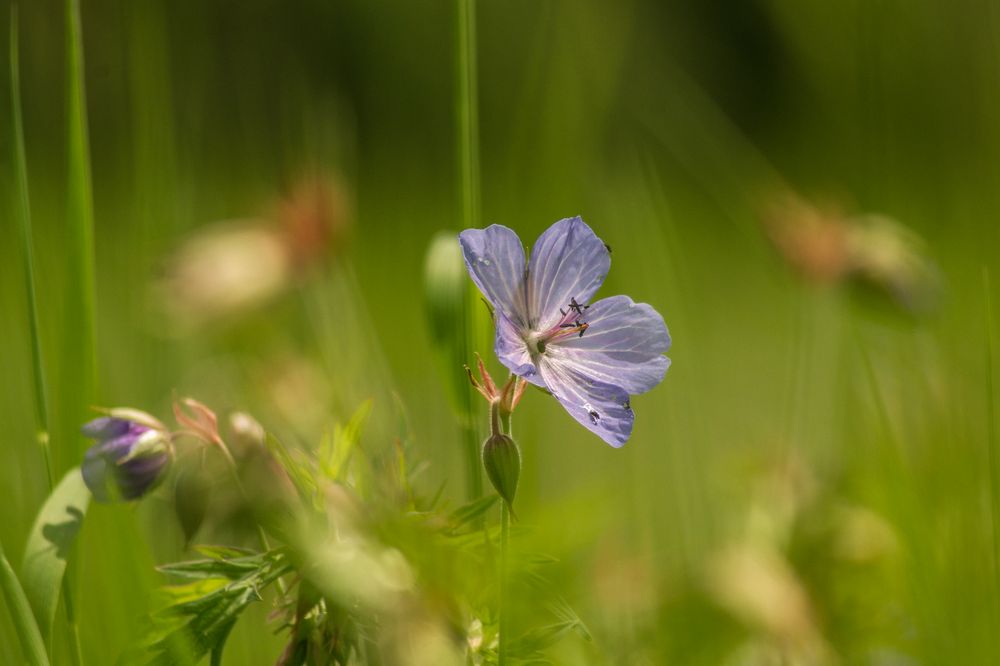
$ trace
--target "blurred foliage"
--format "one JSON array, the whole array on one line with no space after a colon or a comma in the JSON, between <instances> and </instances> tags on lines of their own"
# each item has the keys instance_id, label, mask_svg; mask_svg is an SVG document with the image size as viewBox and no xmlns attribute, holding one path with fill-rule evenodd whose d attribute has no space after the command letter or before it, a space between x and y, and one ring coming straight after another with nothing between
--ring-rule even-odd
<instances>
[{"instance_id":1,"label":"blurred foliage","mask_svg":"<svg viewBox=\"0 0 1000 666\"><path fill-rule=\"evenodd\" d=\"M578 427L544 394L529 390L515 421L524 458L514 542L522 567L514 618L517 636L562 636L540 652L557 664L995 663L999 656L1000 582L997 563L996 372L984 325L984 270L1000 271L999 14L979 0L886 2L515 0L477 3L483 223L500 222L531 238L558 218L580 213L612 247L615 267L600 294L628 293L662 311L674 338L673 365L662 387L633 401L637 431L625 450L612 451ZM390 509L362 521L367 540L397 550L419 578L413 603L425 608L476 589L453 581L477 561L456 555L430 516L402 513L397 441L425 465L408 480L414 495L458 507L465 463L447 373L433 352L421 286L427 247L437 232L460 227L454 155L453 2L122 2L83 0L82 11L95 217L98 401L168 414L173 393L196 395L218 410L251 412L291 455L305 460L370 398L362 445L373 475L356 491ZM75 552L77 613L86 663L112 663L142 635L161 578L154 565L192 559L189 543L253 547L253 512L218 484L182 526L173 509L180 476L135 508L92 506ZM76 329L67 214L66 59L60 1L21 3L21 74L41 334L54 423L70 418L74 369L59 361L59 343ZM14 220L9 104L0 104L0 365L7 380L0 392L1 537L10 561L17 563L48 486L33 426L29 321ZM255 239L249 273L280 285L233 311L182 323L163 294L183 257L234 222ZM869 277L808 281L785 249L810 247L796 231L776 246L768 210L787 193L824 220L852 224L866 262L892 255ZM227 639L224 664L275 663L289 636L265 631L277 594L262 603L249 603ZM334 234L282 223L317 181L336 193ZM491 644L491 617L444 629L445 649ZM87 443L64 427L51 440L60 470L78 462ZM928 274L936 295L918 308L900 307L899 287ZM545 598L563 597L540 610L528 553L547 553ZM0 609L0 663L21 660L6 609ZM54 664L67 661L58 631Z\"/></svg>"}]
</instances>

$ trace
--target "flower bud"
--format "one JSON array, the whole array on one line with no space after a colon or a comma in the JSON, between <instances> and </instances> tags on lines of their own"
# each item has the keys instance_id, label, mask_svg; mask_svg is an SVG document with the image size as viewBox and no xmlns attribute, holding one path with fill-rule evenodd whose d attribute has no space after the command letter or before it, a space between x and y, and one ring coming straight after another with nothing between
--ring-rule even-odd
<instances>
[{"instance_id":1,"label":"flower bud","mask_svg":"<svg viewBox=\"0 0 1000 666\"><path fill-rule=\"evenodd\" d=\"M86 452L81 468L84 481L96 499L103 502L138 499L153 489L162 481L173 459L173 449L166 432L132 420L106 415L93 420L82 427L81 432L97 442Z\"/></svg>"},{"instance_id":2,"label":"flower bud","mask_svg":"<svg viewBox=\"0 0 1000 666\"><path fill-rule=\"evenodd\" d=\"M482 452L482 459L489 480L502 499L512 508L521 469L521 457L519 449L514 440L506 435L497 433L490 436L484 444Z\"/></svg>"},{"instance_id":3,"label":"flower bud","mask_svg":"<svg viewBox=\"0 0 1000 666\"><path fill-rule=\"evenodd\" d=\"M262 448L266 446L266 432L261 424L251 415L245 412L234 412L229 415L229 422L230 430L233 435L233 440L241 446L251 448Z\"/></svg>"}]
</instances>

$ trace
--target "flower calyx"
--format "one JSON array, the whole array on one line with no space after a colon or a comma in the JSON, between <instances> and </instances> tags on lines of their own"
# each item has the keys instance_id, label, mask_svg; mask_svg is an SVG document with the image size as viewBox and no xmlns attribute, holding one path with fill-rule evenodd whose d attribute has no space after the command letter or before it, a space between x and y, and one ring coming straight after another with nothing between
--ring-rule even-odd
<instances>
[{"instance_id":1,"label":"flower calyx","mask_svg":"<svg viewBox=\"0 0 1000 666\"><path fill-rule=\"evenodd\" d=\"M479 377L478 381L470 367L465 367L470 383L492 406L496 404L503 419L509 417L520 402L527 386L527 381L521 377L511 374L503 386L498 388L485 366L483 361L477 352L476 356Z\"/></svg>"}]
</instances>

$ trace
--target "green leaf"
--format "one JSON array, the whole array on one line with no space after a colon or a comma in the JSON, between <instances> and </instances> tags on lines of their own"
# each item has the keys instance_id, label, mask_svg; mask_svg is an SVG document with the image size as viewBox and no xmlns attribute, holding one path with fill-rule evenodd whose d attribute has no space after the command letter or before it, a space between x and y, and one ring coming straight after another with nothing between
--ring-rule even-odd
<instances>
[{"instance_id":1,"label":"green leaf","mask_svg":"<svg viewBox=\"0 0 1000 666\"><path fill-rule=\"evenodd\" d=\"M164 587L157 594L166 604L151 616L150 625L142 644L130 651L124 663L164 664L193 663L210 654L211 663L219 663L226 640L239 617L249 604L261 600L261 592L291 568L286 557L279 551L250 555L241 550L223 547L203 547L199 549L210 558L161 566L163 572L192 580L186 583Z\"/></svg>"},{"instance_id":2,"label":"green leaf","mask_svg":"<svg viewBox=\"0 0 1000 666\"><path fill-rule=\"evenodd\" d=\"M63 478L47 499L37 516L28 539L21 570L21 577L25 592L33 610L43 637L49 642L62 583L72 545L80 529L91 498L91 493L85 484L78 468L72 468Z\"/></svg>"},{"instance_id":3,"label":"green leaf","mask_svg":"<svg viewBox=\"0 0 1000 666\"><path fill-rule=\"evenodd\" d=\"M44 642L23 589L0 544L0 585L5 601L24 651L27 663L33 666L48 666L49 662L46 653Z\"/></svg>"},{"instance_id":4,"label":"green leaf","mask_svg":"<svg viewBox=\"0 0 1000 666\"><path fill-rule=\"evenodd\" d=\"M352 455L360 440L363 429L372 409L373 401L369 398L359 406L347 424L343 426L336 423L332 437L325 437L317 454L322 469L325 475L332 480L337 481L342 479Z\"/></svg>"}]
</instances>

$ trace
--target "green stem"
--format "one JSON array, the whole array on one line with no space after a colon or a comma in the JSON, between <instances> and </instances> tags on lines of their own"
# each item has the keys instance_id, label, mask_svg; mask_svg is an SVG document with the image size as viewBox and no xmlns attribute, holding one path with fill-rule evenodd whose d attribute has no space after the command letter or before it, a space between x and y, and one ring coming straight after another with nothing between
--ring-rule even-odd
<instances>
[{"instance_id":1,"label":"green stem","mask_svg":"<svg viewBox=\"0 0 1000 666\"><path fill-rule=\"evenodd\" d=\"M478 227L479 205L478 99L476 55L475 0L457 0L457 67L456 108L458 120L459 175L461 186L461 206L463 221L468 227Z\"/></svg>"},{"instance_id":2,"label":"green stem","mask_svg":"<svg viewBox=\"0 0 1000 666\"><path fill-rule=\"evenodd\" d=\"M475 0L456 0L457 13L455 110L457 118L458 178L459 182L461 223L466 228L479 227L478 101L476 55ZM469 422L461 427L466 460L466 488L469 501L478 499L483 493L480 453L480 444L475 426L471 418L474 398L471 387L465 390L465 416ZM466 298L462 310L463 342L466 353L474 349L473 334L474 330L473 319L474 298ZM461 358L467 359L470 354L464 353Z\"/></svg>"},{"instance_id":3,"label":"green stem","mask_svg":"<svg viewBox=\"0 0 1000 666\"><path fill-rule=\"evenodd\" d=\"M512 414L500 412L500 423L502 430L503 434L505 434L509 437L513 438L512 429Z\"/></svg>"},{"instance_id":4,"label":"green stem","mask_svg":"<svg viewBox=\"0 0 1000 666\"><path fill-rule=\"evenodd\" d=\"M498 652L498 666L505 666L508 657L509 641L510 610L509 605L509 580L508 557L510 518L510 513L506 503L501 501L500 569L500 577L498 613L499 625Z\"/></svg>"},{"instance_id":5,"label":"green stem","mask_svg":"<svg viewBox=\"0 0 1000 666\"><path fill-rule=\"evenodd\" d=\"M499 572L499 595L498 612L499 628L498 651L498 665L502 666L506 663L509 646L509 632L510 617L509 594L509 534L511 515L511 511L506 501L501 501L500 563ZM501 412L498 401L491 404L491 427L493 434L503 433L512 438L512 414Z\"/></svg>"},{"instance_id":6,"label":"green stem","mask_svg":"<svg viewBox=\"0 0 1000 666\"><path fill-rule=\"evenodd\" d=\"M73 371L79 384L72 389L76 399L70 403L79 409L67 415L73 420L71 431L75 430L92 403L96 388L94 232L94 216L87 113L84 76L83 42L79 0L65 0L66 19L68 131L68 228L67 239L71 245L68 260L67 282L71 291L67 300L67 317L72 323L73 332L70 344L73 351ZM75 459L77 452L71 448L65 452Z\"/></svg>"},{"instance_id":7,"label":"green stem","mask_svg":"<svg viewBox=\"0 0 1000 666\"><path fill-rule=\"evenodd\" d=\"M216 442L226 461L232 475L238 491L243 501L250 505L250 497L241 480L236 462L227 445L220 438ZM259 544L263 551L267 552L271 550L271 546L264 530L258 520L254 517L256 532ZM279 590L282 595L286 595L287 589L282 579L278 577L277 582Z\"/></svg>"},{"instance_id":8,"label":"green stem","mask_svg":"<svg viewBox=\"0 0 1000 666\"><path fill-rule=\"evenodd\" d=\"M46 652L44 641L24 591L14 571L5 555L2 543L0 543L0 585L9 611L24 652L27 663L33 666L48 666L49 662Z\"/></svg>"},{"instance_id":9,"label":"green stem","mask_svg":"<svg viewBox=\"0 0 1000 666\"><path fill-rule=\"evenodd\" d=\"M67 77L68 223L67 235L69 242L67 280L70 290L67 300L66 317L72 324L73 334L63 342L68 350L66 363L73 380L64 382L64 390L72 393L60 431L65 437L63 454L75 458L77 454L71 435L85 417L86 411L94 399L96 386L95 281L94 270L93 203L85 85L82 30L79 0L65 0ZM78 629L72 597L72 570L67 568L62 585L64 608L69 632L71 661L76 666L83 663Z\"/></svg>"},{"instance_id":10,"label":"green stem","mask_svg":"<svg viewBox=\"0 0 1000 666\"><path fill-rule=\"evenodd\" d=\"M986 369L988 432L987 444L989 467L988 480L992 506L991 514L993 535L994 583L997 587L997 598L1000 599L1000 467L998 467L997 438L997 421L994 379L993 327L992 300L989 270L984 267L983 274L985 305Z\"/></svg>"}]
</instances>

